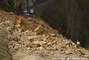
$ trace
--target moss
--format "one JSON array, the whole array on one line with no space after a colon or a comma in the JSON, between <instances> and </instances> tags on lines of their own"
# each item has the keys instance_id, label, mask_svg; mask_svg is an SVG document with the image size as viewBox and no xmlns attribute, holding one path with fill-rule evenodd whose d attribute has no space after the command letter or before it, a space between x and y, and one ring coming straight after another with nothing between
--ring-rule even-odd
<instances>
[{"instance_id":1,"label":"moss","mask_svg":"<svg viewBox=\"0 0 89 60\"><path fill-rule=\"evenodd\" d=\"M8 34L6 30L6 27L2 27L0 30L0 35L6 37L7 37L7 33Z\"/></svg>"},{"instance_id":2,"label":"moss","mask_svg":"<svg viewBox=\"0 0 89 60\"><path fill-rule=\"evenodd\" d=\"M9 52L7 41L8 40L4 37L7 37L8 34L6 30L6 27L4 27L0 29L0 60L11 60L11 56ZM2 36L1 37L1 35L2 35Z\"/></svg>"},{"instance_id":3,"label":"moss","mask_svg":"<svg viewBox=\"0 0 89 60\"><path fill-rule=\"evenodd\" d=\"M43 18L42 18L45 7L41 7L43 8L38 9L35 14L36 14L36 18L43 20Z\"/></svg>"},{"instance_id":4,"label":"moss","mask_svg":"<svg viewBox=\"0 0 89 60\"><path fill-rule=\"evenodd\" d=\"M8 49L7 44L5 41L0 39L0 60L11 60L11 57ZM0 37L1 38L3 39L3 37Z\"/></svg>"}]
</instances>

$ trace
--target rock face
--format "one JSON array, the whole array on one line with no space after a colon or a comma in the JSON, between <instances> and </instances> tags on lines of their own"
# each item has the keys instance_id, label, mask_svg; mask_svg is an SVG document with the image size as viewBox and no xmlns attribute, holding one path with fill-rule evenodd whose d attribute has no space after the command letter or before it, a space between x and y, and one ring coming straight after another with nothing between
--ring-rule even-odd
<instances>
[{"instance_id":1,"label":"rock face","mask_svg":"<svg viewBox=\"0 0 89 60\"><path fill-rule=\"evenodd\" d=\"M0 1L1 3L0 7L1 5L1 7L5 6L13 8L23 8L21 9L27 8L31 8L31 7L44 1L47 1L45 0L2 0L4 1Z\"/></svg>"},{"instance_id":2,"label":"rock face","mask_svg":"<svg viewBox=\"0 0 89 60\"><path fill-rule=\"evenodd\" d=\"M33 6L36 2L36 0L24 0L22 1L21 2L21 6L22 4L21 8L25 8Z\"/></svg>"}]
</instances>

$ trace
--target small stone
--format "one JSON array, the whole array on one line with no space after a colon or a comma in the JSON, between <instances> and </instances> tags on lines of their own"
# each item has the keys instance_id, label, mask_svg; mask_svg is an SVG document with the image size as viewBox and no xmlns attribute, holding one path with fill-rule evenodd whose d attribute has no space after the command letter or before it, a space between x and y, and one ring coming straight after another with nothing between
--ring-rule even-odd
<instances>
[{"instance_id":1,"label":"small stone","mask_svg":"<svg viewBox=\"0 0 89 60\"><path fill-rule=\"evenodd\" d=\"M38 44L37 43L37 47L40 47L42 45Z\"/></svg>"},{"instance_id":2,"label":"small stone","mask_svg":"<svg viewBox=\"0 0 89 60\"><path fill-rule=\"evenodd\" d=\"M84 57L89 58L89 55L84 55Z\"/></svg>"},{"instance_id":3,"label":"small stone","mask_svg":"<svg viewBox=\"0 0 89 60\"><path fill-rule=\"evenodd\" d=\"M69 50L68 50L64 52L68 55L73 53Z\"/></svg>"},{"instance_id":4,"label":"small stone","mask_svg":"<svg viewBox=\"0 0 89 60\"><path fill-rule=\"evenodd\" d=\"M43 31L42 32L42 28L43 27L39 26L33 31L37 33L37 34L41 34Z\"/></svg>"},{"instance_id":5,"label":"small stone","mask_svg":"<svg viewBox=\"0 0 89 60\"><path fill-rule=\"evenodd\" d=\"M56 37L56 34L51 34L52 37Z\"/></svg>"},{"instance_id":6,"label":"small stone","mask_svg":"<svg viewBox=\"0 0 89 60\"><path fill-rule=\"evenodd\" d=\"M19 24L17 24L16 27L19 28L22 26Z\"/></svg>"},{"instance_id":7,"label":"small stone","mask_svg":"<svg viewBox=\"0 0 89 60\"><path fill-rule=\"evenodd\" d=\"M51 49L54 51L58 51L58 49L56 48Z\"/></svg>"},{"instance_id":8,"label":"small stone","mask_svg":"<svg viewBox=\"0 0 89 60\"><path fill-rule=\"evenodd\" d=\"M30 32L28 31L26 31L26 36L29 36L30 34Z\"/></svg>"},{"instance_id":9,"label":"small stone","mask_svg":"<svg viewBox=\"0 0 89 60\"><path fill-rule=\"evenodd\" d=\"M39 47L40 50L44 49L42 48L44 47Z\"/></svg>"},{"instance_id":10,"label":"small stone","mask_svg":"<svg viewBox=\"0 0 89 60\"><path fill-rule=\"evenodd\" d=\"M50 42L46 45L52 45L52 43Z\"/></svg>"}]
</instances>

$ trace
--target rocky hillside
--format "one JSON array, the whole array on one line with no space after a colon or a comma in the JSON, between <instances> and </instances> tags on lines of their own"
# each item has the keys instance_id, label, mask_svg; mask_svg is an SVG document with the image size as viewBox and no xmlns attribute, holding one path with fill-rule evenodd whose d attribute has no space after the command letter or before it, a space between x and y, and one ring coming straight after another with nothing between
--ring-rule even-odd
<instances>
[{"instance_id":1,"label":"rocky hillside","mask_svg":"<svg viewBox=\"0 0 89 60\"><path fill-rule=\"evenodd\" d=\"M79 49L76 47L77 45L71 41L72 42L72 46L70 48L68 45L68 40L65 36L65 38L61 35L59 35L57 30L53 30L50 26L41 20L40 20L33 18L26 18L19 16L14 15L12 12L10 12L0 11L0 28L3 29L1 28L5 27L8 34L7 36L8 40L8 46L13 60L27 60L24 58L28 58L30 56L28 55L35 54L39 54L44 57L47 56L45 57L49 56L60 57L58 58L63 57L85 57L89 58L89 51L81 47ZM51 58L50 60L52 60Z\"/></svg>"}]
</instances>

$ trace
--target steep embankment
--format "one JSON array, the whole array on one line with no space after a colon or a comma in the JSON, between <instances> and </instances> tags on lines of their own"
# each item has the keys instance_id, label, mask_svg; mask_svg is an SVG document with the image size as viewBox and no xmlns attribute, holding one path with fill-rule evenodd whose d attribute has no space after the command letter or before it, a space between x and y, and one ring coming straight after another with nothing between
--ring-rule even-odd
<instances>
[{"instance_id":1,"label":"steep embankment","mask_svg":"<svg viewBox=\"0 0 89 60\"><path fill-rule=\"evenodd\" d=\"M11 12L0 11L1 12L0 17L1 21L1 25L0 26L1 26L5 27L8 33L8 40L9 38L8 46L10 50L11 56L12 54L12 59L15 60L26 60L28 57L28 60L31 57L33 60L34 56L33 58L31 56L29 57L29 55L34 54L38 54L39 57L39 55L41 56L43 60L48 60L46 59L50 58L50 60L53 60L49 57L48 56L49 54L49 56L60 57L58 58L63 57L88 57L89 59L89 54L88 50L85 49L81 47L79 49L76 47L77 45L71 41L72 42L72 46L70 47L68 47L68 39L62 37L64 36L60 35L59 35L57 31L52 29L50 26L41 20L40 20L33 18L27 18L27 19L20 16L17 16L15 15ZM45 58L47 57L48 57L49 58Z\"/></svg>"}]
</instances>

